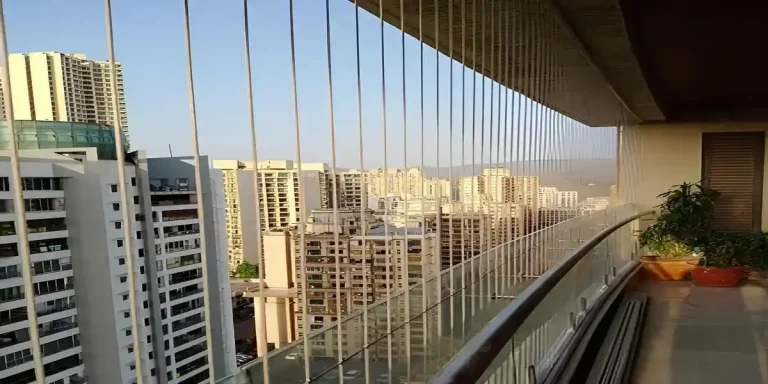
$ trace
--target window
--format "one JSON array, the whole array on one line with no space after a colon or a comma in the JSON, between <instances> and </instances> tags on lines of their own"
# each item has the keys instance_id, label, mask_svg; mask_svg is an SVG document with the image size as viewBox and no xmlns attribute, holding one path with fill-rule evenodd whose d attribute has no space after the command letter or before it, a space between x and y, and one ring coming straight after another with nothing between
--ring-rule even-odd
<instances>
[{"instance_id":1,"label":"window","mask_svg":"<svg viewBox=\"0 0 768 384\"><path fill-rule=\"evenodd\" d=\"M144 321L145 326L149 326L150 325L150 321L149 318L145 318Z\"/></svg>"},{"instance_id":2,"label":"window","mask_svg":"<svg viewBox=\"0 0 768 384\"><path fill-rule=\"evenodd\" d=\"M144 256L144 250L145 249L142 248L138 249L138 253L139 257L143 258Z\"/></svg>"},{"instance_id":3,"label":"window","mask_svg":"<svg viewBox=\"0 0 768 384\"><path fill-rule=\"evenodd\" d=\"M148 354L149 359L152 360L153 360L153 352L151 351L149 351ZM151 375L154 376L154 373ZM154 370L153 368L152 370Z\"/></svg>"},{"instance_id":4,"label":"window","mask_svg":"<svg viewBox=\"0 0 768 384\"><path fill-rule=\"evenodd\" d=\"M130 312L124 312L124 318L129 318L130 316Z\"/></svg>"},{"instance_id":5,"label":"window","mask_svg":"<svg viewBox=\"0 0 768 384\"><path fill-rule=\"evenodd\" d=\"M148 301L143 301L143 308L147 309L149 308L149 304ZM145 286L146 288L146 284L144 284L143 287L143 291L146 291Z\"/></svg>"},{"instance_id":6,"label":"window","mask_svg":"<svg viewBox=\"0 0 768 384\"><path fill-rule=\"evenodd\" d=\"M119 280L121 284L122 283L126 283L127 279L127 277L125 276L120 276Z\"/></svg>"},{"instance_id":7,"label":"window","mask_svg":"<svg viewBox=\"0 0 768 384\"><path fill-rule=\"evenodd\" d=\"M127 347L128 353L133 353L134 350L133 345L130 345Z\"/></svg>"},{"instance_id":8,"label":"window","mask_svg":"<svg viewBox=\"0 0 768 384\"><path fill-rule=\"evenodd\" d=\"M125 242L121 239L117 239L116 242L117 247L119 248L123 247L124 243Z\"/></svg>"},{"instance_id":9,"label":"window","mask_svg":"<svg viewBox=\"0 0 768 384\"><path fill-rule=\"evenodd\" d=\"M146 339L147 339L147 343L151 343L152 341L151 335L148 335Z\"/></svg>"},{"instance_id":10,"label":"window","mask_svg":"<svg viewBox=\"0 0 768 384\"><path fill-rule=\"evenodd\" d=\"M111 184L110 187L111 192L113 193L117 193L118 191L118 185L116 184Z\"/></svg>"},{"instance_id":11,"label":"window","mask_svg":"<svg viewBox=\"0 0 768 384\"><path fill-rule=\"evenodd\" d=\"M132 334L131 330L129 329L125 331L125 335L127 336L131 336Z\"/></svg>"},{"instance_id":12,"label":"window","mask_svg":"<svg viewBox=\"0 0 768 384\"><path fill-rule=\"evenodd\" d=\"M121 265L125 265L125 258L118 258L118 264Z\"/></svg>"},{"instance_id":13,"label":"window","mask_svg":"<svg viewBox=\"0 0 768 384\"><path fill-rule=\"evenodd\" d=\"M131 180L131 184L132 186L136 186L137 185L137 181L135 177L132 177Z\"/></svg>"},{"instance_id":14,"label":"window","mask_svg":"<svg viewBox=\"0 0 768 384\"><path fill-rule=\"evenodd\" d=\"M8 191L10 190L9 179L8 177L0 177L0 191Z\"/></svg>"},{"instance_id":15,"label":"window","mask_svg":"<svg viewBox=\"0 0 768 384\"><path fill-rule=\"evenodd\" d=\"M142 285L142 292L146 292L147 290L147 285L148 284L144 283ZM146 304L146 301L145 302Z\"/></svg>"},{"instance_id":16,"label":"window","mask_svg":"<svg viewBox=\"0 0 768 384\"><path fill-rule=\"evenodd\" d=\"M113 203L112 206L113 211L119 211L120 209L120 204L118 203Z\"/></svg>"},{"instance_id":17,"label":"window","mask_svg":"<svg viewBox=\"0 0 768 384\"><path fill-rule=\"evenodd\" d=\"M137 204L138 205L140 201L139 196L134 196L133 199L134 204Z\"/></svg>"},{"instance_id":18,"label":"window","mask_svg":"<svg viewBox=\"0 0 768 384\"><path fill-rule=\"evenodd\" d=\"M122 222L120 221L115 221L114 224L114 228L117 229L121 229L122 227Z\"/></svg>"},{"instance_id":19,"label":"window","mask_svg":"<svg viewBox=\"0 0 768 384\"><path fill-rule=\"evenodd\" d=\"M122 297L123 301L127 301L129 299L129 295L128 294L124 294Z\"/></svg>"},{"instance_id":20,"label":"window","mask_svg":"<svg viewBox=\"0 0 768 384\"><path fill-rule=\"evenodd\" d=\"M136 235L137 237L137 239L142 239L142 231L137 231Z\"/></svg>"},{"instance_id":21,"label":"window","mask_svg":"<svg viewBox=\"0 0 768 384\"><path fill-rule=\"evenodd\" d=\"M151 368L150 372L152 377L156 376L156 370L155 368ZM152 352L149 352L149 353L151 357Z\"/></svg>"}]
</instances>

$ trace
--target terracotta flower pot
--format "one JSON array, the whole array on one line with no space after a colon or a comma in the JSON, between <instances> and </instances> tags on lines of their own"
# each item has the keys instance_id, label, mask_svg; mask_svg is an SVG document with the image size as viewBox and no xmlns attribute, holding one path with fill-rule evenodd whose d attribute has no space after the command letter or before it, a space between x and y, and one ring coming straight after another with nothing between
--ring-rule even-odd
<instances>
[{"instance_id":1,"label":"terracotta flower pot","mask_svg":"<svg viewBox=\"0 0 768 384\"><path fill-rule=\"evenodd\" d=\"M730 267L726 268L704 267L697 267L692 271L693 283L698 286L715 287L732 287L737 285L746 275L746 271L744 267Z\"/></svg>"},{"instance_id":2,"label":"terracotta flower pot","mask_svg":"<svg viewBox=\"0 0 768 384\"><path fill-rule=\"evenodd\" d=\"M698 258L674 259L666 259L655 256L645 256L640 259L645 276L651 279L669 281L675 281L686 280L693 269L695 269L698 262Z\"/></svg>"}]
</instances>

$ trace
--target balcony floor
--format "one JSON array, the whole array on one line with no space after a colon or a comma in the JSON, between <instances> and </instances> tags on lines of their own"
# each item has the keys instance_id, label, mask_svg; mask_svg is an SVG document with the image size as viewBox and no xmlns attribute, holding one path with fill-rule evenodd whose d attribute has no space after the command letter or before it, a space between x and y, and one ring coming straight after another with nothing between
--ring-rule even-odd
<instances>
[{"instance_id":1,"label":"balcony floor","mask_svg":"<svg viewBox=\"0 0 768 384\"><path fill-rule=\"evenodd\" d=\"M735 288L710 288L693 286L691 282L667 282L643 281L635 288L649 294L649 305L641 343L634 371L633 383L676 384L699 383L703 384L742 383L759 383L768 384L768 280L750 280Z\"/></svg>"}]
</instances>

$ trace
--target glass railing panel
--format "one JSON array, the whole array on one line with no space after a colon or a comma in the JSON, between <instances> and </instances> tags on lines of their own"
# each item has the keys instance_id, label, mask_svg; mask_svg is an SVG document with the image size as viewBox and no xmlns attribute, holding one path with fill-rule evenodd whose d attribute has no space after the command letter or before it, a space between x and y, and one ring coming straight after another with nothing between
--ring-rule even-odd
<instances>
[{"instance_id":1,"label":"glass railing panel","mask_svg":"<svg viewBox=\"0 0 768 384\"><path fill-rule=\"evenodd\" d=\"M598 213L576 217L539 231L525 235L475 256L437 274L425 275L424 281L409 286L407 301L404 291L393 293L388 301L383 296L367 308L367 327L363 327L363 312L354 313L342 323L341 331L343 344L341 354L345 360L344 369L349 371L346 360L364 358L363 331L368 335L368 364L384 362L385 367L390 355L400 348L410 349L413 359L420 355L418 362L411 360L412 366L420 365L420 372L413 370L413 374L423 378L435 374L480 330L540 275L578 248L585 241L610 225L612 220L624 213L618 212L608 214ZM332 375L339 363L338 330L334 324L311 332L308 336L311 380L323 373ZM271 382L277 379L300 382L304 381L304 341L299 339L284 350L274 351L268 357ZM621 266L619 261L603 259L602 263L582 270L584 285L581 294L596 290L595 276L610 271L612 266ZM262 383L263 358L246 365L237 376L220 382ZM594 255L612 254L617 245L610 243L603 249L597 249ZM404 335L399 339L387 336L390 331ZM390 320L389 328L387 322L388 309ZM375 383L376 375L369 377Z\"/></svg>"}]
</instances>

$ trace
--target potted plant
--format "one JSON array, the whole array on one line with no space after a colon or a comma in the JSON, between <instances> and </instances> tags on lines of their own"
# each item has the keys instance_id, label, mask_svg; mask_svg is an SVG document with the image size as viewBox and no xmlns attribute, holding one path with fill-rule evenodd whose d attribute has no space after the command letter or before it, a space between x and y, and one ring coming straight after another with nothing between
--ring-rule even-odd
<instances>
[{"instance_id":1,"label":"potted plant","mask_svg":"<svg viewBox=\"0 0 768 384\"><path fill-rule=\"evenodd\" d=\"M749 272L749 264L751 260L751 254L758 249L764 249L764 235L760 233L756 234L731 233L717 232L707 237L703 244L703 255L699 260L698 266L692 272L694 285L713 287L731 287L737 285L742 279L746 278Z\"/></svg>"},{"instance_id":2,"label":"potted plant","mask_svg":"<svg viewBox=\"0 0 768 384\"><path fill-rule=\"evenodd\" d=\"M717 191L704 187L699 183L684 183L673 187L668 191L659 195L664 201L658 206L659 214L656 221L639 235L640 245L648 250L649 254L640 259L646 274L654 278L662 280L684 280L696 266L698 257L694 250L700 247L701 240L711 232L711 225L715 203L719 195Z\"/></svg>"}]
</instances>

